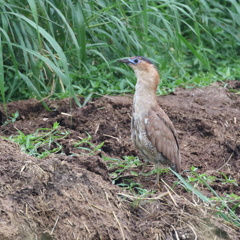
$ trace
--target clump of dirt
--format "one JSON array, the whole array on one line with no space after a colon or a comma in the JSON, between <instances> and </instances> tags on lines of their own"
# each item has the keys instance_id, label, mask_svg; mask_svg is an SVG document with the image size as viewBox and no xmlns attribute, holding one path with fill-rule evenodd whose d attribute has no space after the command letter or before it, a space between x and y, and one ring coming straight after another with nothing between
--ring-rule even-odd
<instances>
[{"instance_id":1,"label":"clump of dirt","mask_svg":"<svg viewBox=\"0 0 240 240\"><path fill-rule=\"evenodd\" d=\"M155 175L146 176L140 175L134 178L143 188L156 191L145 197L135 197L128 191L113 184L105 161L102 156L120 159L124 156L138 156L131 142L130 131L132 96L104 96L90 102L83 108L78 107L69 99L47 101L53 111L46 111L38 101L32 100L13 102L8 104L8 115L20 111L17 121L3 125L7 118L4 112L3 105L0 109L1 135L6 137L16 135L19 130L28 135L40 128L51 128L54 122L60 123L61 129L69 131L68 137L57 141L63 146L63 151L49 156L43 159L37 159L20 151L19 146L7 140L0 139L0 182L1 186L0 207L0 239L6 240L19 239L63 239L177 239L240 239L240 230L217 217L212 208L191 195L181 186L175 187L173 193L167 186L173 186L177 178L170 174L163 174L160 187L154 186ZM217 180L210 185L220 196L233 193L239 196L240 192L239 186L226 181L226 178L240 182L240 95L229 91L217 84L204 88L187 90L179 89L173 94L158 97L159 103L172 120L179 135L182 158L182 176L186 177L191 166L197 167L199 172L208 175L215 176ZM105 142L100 151L90 151L83 148L76 148L75 144L89 136L90 143L97 147ZM230 89L239 89L239 82L229 82ZM212 197L211 193L203 189L203 193L208 197ZM133 171L143 171L141 166ZM82 147L90 147L86 142ZM240 214L238 208L235 213ZM152 165L146 168L151 169Z\"/></svg>"}]
</instances>

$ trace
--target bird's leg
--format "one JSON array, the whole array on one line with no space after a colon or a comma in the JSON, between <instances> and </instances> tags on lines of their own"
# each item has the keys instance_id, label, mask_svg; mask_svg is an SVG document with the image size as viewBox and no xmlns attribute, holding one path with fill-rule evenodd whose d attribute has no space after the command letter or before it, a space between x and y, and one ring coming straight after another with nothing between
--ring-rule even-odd
<instances>
[{"instance_id":1,"label":"bird's leg","mask_svg":"<svg viewBox=\"0 0 240 240\"><path fill-rule=\"evenodd\" d=\"M161 166L159 163L156 163L155 168L157 171L157 173L155 185L159 184L160 175L160 171L159 170Z\"/></svg>"},{"instance_id":2,"label":"bird's leg","mask_svg":"<svg viewBox=\"0 0 240 240\"><path fill-rule=\"evenodd\" d=\"M142 165L142 171L145 175L146 173L149 162L145 161L144 161Z\"/></svg>"},{"instance_id":3,"label":"bird's leg","mask_svg":"<svg viewBox=\"0 0 240 240\"><path fill-rule=\"evenodd\" d=\"M138 175L147 176L148 176L147 172L148 173L147 171L148 163L149 162L144 161L141 166L141 173Z\"/></svg>"}]
</instances>

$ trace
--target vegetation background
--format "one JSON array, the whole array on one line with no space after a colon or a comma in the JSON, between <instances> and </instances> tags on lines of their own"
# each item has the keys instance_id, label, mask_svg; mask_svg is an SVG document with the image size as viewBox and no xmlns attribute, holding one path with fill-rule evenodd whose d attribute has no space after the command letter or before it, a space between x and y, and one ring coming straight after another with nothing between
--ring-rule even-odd
<instances>
[{"instance_id":1,"label":"vegetation background","mask_svg":"<svg viewBox=\"0 0 240 240\"><path fill-rule=\"evenodd\" d=\"M151 58L159 67L163 81L158 93L163 95L178 86L188 87L209 85L212 81L240 79L240 27L240 5L238 0L177 0L150 1L146 0L121 0L116 1L108 0L83 1L69 0L43 0L39 1L31 0L0 0L0 101L4 103L20 99L36 98L44 102L44 98L61 98L72 96L78 102L76 95L81 95L85 97L86 101L92 97L104 94L120 94L134 91L134 78L132 72L115 62L119 58L136 55L141 55Z\"/></svg>"}]
</instances>

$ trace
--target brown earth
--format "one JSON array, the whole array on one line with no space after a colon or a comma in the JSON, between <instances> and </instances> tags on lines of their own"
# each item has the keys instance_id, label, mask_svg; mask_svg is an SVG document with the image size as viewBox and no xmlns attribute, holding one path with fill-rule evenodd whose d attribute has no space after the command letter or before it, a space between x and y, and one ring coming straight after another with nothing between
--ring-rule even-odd
<instances>
[{"instance_id":1,"label":"brown earth","mask_svg":"<svg viewBox=\"0 0 240 240\"><path fill-rule=\"evenodd\" d=\"M20 151L20 146L7 140L0 138L0 240L7 240L25 239L30 240L48 240L55 239L66 240L70 239L89 240L101 239L105 240L122 239L130 240L157 239L165 240L178 239L185 240L240 239L240 229L218 217L213 207L202 202L198 197L187 191L180 185L175 186L177 179L171 172L162 174L162 181L158 186L154 185L155 175L142 175L134 176L131 170L139 173L152 170L153 166L141 166L126 170L116 183L124 183L127 179L140 184L141 188L155 191L144 197L134 195L134 190L131 191L112 184L111 173L117 169L108 168L102 156L121 160L125 156L136 156L130 137L130 121L132 96L106 96L89 102L84 108L80 108L68 99L47 101L53 111L46 111L38 101L32 100L13 102L8 104L8 115L20 111L17 121L3 125L6 119L2 105L0 109L0 130L1 136L9 137L21 131L25 134L30 134L41 128L51 128L54 122L60 123L61 131L69 131L67 138L55 140L63 146L63 150L42 159L37 159ZM216 176L215 180L209 183L219 196L233 193L240 197L239 179L240 179L240 95L230 91L218 84L204 88L187 90L179 89L173 94L158 97L159 103L172 120L179 135L182 158L182 175L186 180L190 175L189 171L191 166L198 167L198 173L203 173L207 176ZM86 149L75 148L74 144L87 137L87 133L93 137L89 140L95 147L104 142L101 151L90 152ZM208 189L199 183L197 187L208 197L214 196ZM227 87L240 91L240 82L232 81ZM235 180L235 184L226 181L226 179ZM238 207L235 212L240 216L240 211ZM90 147L86 143L82 147Z\"/></svg>"}]
</instances>

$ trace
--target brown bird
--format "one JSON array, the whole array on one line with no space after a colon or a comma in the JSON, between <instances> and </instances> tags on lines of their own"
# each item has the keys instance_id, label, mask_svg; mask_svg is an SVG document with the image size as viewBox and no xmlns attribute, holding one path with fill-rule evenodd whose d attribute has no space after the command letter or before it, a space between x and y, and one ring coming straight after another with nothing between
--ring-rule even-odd
<instances>
[{"instance_id":1,"label":"brown bird","mask_svg":"<svg viewBox=\"0 0 240 240\"><path fill-rule=\"evenodd\" d=\"M135 92L132 111L131 132L131 137L136 149L139 151L144 161L149 161L155 163L156 168L158 169L163 166L168 166L179 173L181 165L181 160L177 135L173 124L167 115L158 104L156 94L157 87L160 81L160 76L154 64L147 58L139 56L135 56L125 59L120 59L119 61L128 64L134 71L137 78L137 82L135 88ZM157 173L157 182L159 182L159 173Z\"/></svg>"}]
</instances>

